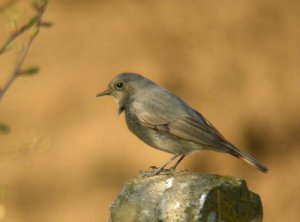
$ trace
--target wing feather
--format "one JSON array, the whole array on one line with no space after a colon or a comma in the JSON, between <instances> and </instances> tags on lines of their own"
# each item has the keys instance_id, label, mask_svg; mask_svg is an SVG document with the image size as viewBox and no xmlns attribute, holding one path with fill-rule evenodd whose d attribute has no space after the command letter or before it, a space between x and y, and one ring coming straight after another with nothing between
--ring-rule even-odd
<instances>
[{"instance_id":1,"label":"wing feather","mask_svg":"<svg viewBox=\"0 0 300 222\"><path fill-rule=\"evenodd\" d=\"M162 132L168 133L181 139L201 144L209 146L213 146L220 142L223 138L220 133L213 128L211 124L207 124L207 120L200 121L192 117L188 116L181 116L174 120L168 121L161 117L155 118L158 116L149 114L147 115L139 115L138 118L142 125Z\"/></svg>"},{"instance_id":2,"label":"wing feather","mask_svg":"<svg viewBox=\"0 0 300 222\"><path fill-rule=\"evenodd\" d=\"M177 97L172 94L171 93L159 90L159 91L154 90L147 93L147 97L140 96L141 101L136 100L132 105L132 112L135 113L139 121L143 126L175 136L181 139L209 146L215 146L225 141L224 137L219 133L215 127L198 112L190 107ZM152 103L144 101L144 99L156 101Z\"/></svg>"}]
</instances>

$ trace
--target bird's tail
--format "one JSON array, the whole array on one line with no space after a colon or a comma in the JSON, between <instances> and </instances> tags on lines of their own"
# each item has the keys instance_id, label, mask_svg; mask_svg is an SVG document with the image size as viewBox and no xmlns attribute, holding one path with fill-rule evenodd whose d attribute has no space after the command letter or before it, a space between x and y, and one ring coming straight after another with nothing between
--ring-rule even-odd
<instances>
[{"instance_id":1,"label":"bird's tail","mask_svg":"<svg viewBox=\"0 0 300 222\"><path fill-rule=\"evenodd\" d=\"M247 163L253 166L265 174L268 170L269 169L260 162L256 159L250 155L244 152L243 152L233 145L228 143L229 144L225 144L225 145L227 149L226 151L230 154L240 159L241 159Z\"/></svg>"}]
</instances>

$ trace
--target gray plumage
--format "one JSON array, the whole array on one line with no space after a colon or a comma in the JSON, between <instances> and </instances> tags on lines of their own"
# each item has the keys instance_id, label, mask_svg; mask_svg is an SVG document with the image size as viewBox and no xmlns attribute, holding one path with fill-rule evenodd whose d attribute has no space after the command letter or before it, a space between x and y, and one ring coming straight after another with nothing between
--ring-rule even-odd
<instances>
[{"instance_id":1,"label":"gray plumage","mask_svg":"<svg viewBox=\"0 0 300 222\"><path fill-rule=\"evenodd\" d=\"M115 98L119 106L119 113L125 112L126 122L130 131L147 144L153 147L163 151L175 154L169 161L157 170L154 174L158 174L171 162L178 157L180 157L172 168L174 169L185 156L191 152L206 149L230 154L245 161L263 172L267 171L266 167L253 157L241 151L225 139L217 129L198 112L189 106L181 99L165 89L160 87L150 80L138 74L132 73L122 73L114 78L108 85L108 89L98 94L97 96L111 95Z\"/></svg>"}]
</instances>

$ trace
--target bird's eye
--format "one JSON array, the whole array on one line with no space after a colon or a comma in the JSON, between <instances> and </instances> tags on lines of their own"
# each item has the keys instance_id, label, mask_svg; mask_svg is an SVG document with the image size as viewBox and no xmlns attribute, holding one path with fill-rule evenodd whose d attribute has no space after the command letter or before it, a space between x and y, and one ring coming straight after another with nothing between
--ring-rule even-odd
<instances>
[{"instance_id":1,"label":"bird's eye","mask_svg":"<svg viewBox=\"0 0 300 222\"><path fill-rule=\"evenodd\" d=\"M117 82L115 85L117 90L119 90L123 89L125 84L123 83L125 82Z\"/></svg>"}]
</instances>

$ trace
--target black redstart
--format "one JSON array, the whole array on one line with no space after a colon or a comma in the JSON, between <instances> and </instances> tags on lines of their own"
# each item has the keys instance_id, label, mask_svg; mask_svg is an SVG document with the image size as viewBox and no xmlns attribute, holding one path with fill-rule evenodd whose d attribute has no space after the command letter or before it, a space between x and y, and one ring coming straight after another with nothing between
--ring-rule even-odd
<instances>
[{"instance_id":1,"label":"black redstart","mask_svg":"<svg viewBox=\"0 0 300 222\"><path fill-rule=\"evenodd\" d=\"M115 98L119 106L119 114L125 111L126 122L130 131L147 144L153 147L166 152L174 154L174 156L162 166L155 171L152 175L157 175L170 163L177 158L177 162L169 169L175 169L182 159L188 154L195 151L204 150L211 150L230 154L243 160L263 172L267 172L267 168L252 156L242 151L226 140L216 128L198 112L185 103L185 102L175 95L139 74L131 73L122 73L113 78L105 91L101 92L97 96L111 95Z\"/></svg>"}]
</instances>

